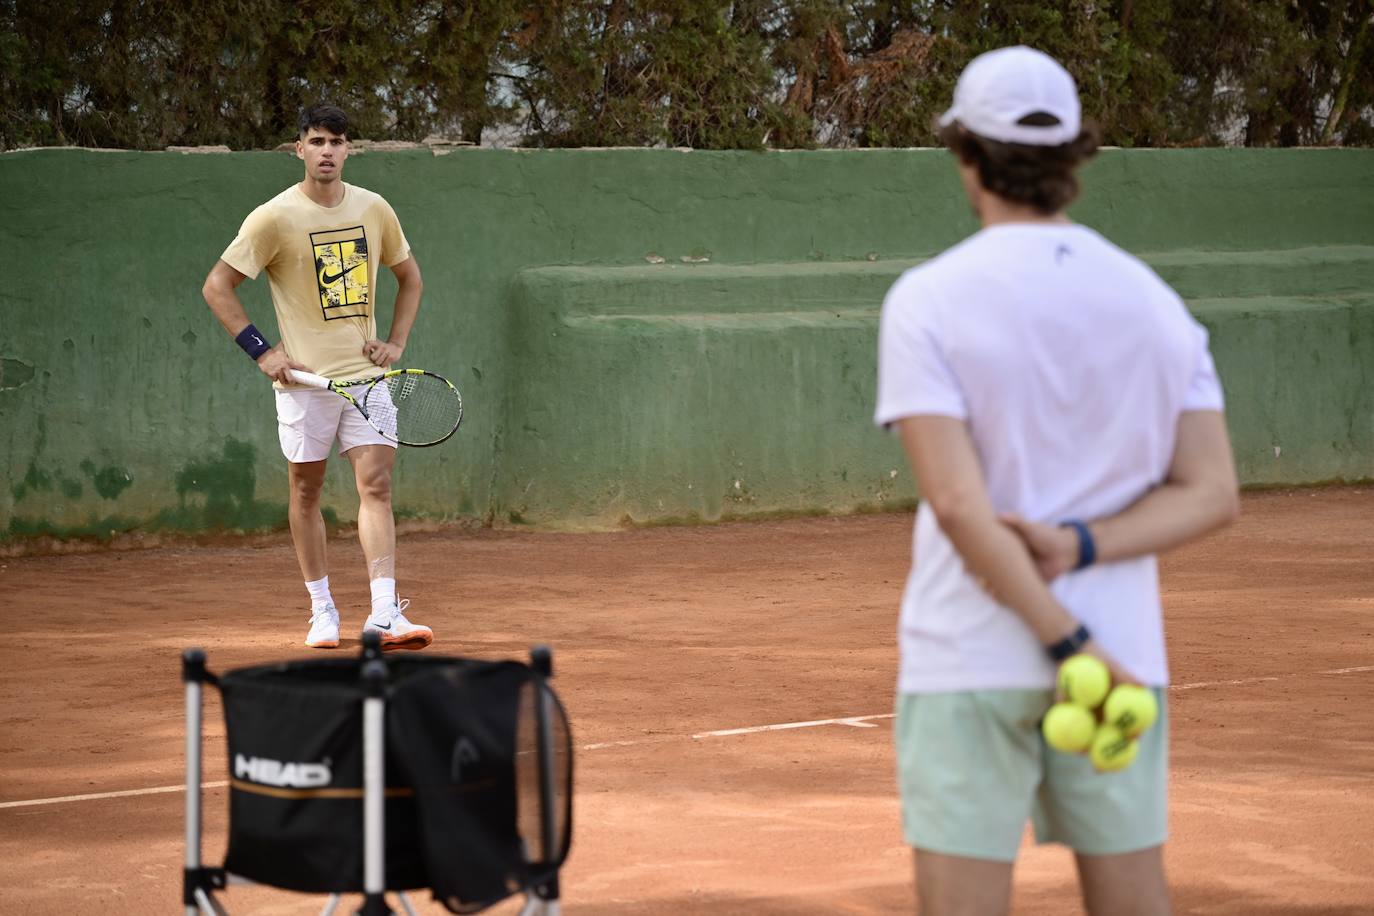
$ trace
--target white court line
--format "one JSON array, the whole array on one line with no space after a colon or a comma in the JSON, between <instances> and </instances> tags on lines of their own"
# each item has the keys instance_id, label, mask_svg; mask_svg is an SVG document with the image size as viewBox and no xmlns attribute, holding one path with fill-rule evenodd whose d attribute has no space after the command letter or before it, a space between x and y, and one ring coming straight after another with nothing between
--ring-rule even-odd
<instances>
[{"instance_id":1,"label":"white court line","mask_svg":"<svg viewBox=\"0 0 1374 916\"><path fill-rule=\"evenodd\" d=\"M1178 685L1171 685L1169 689L1178 691L1225 686L1235 686L1276 681L1289 678L1274 676L1265 676L1213 682L1201 682ZM1374 671L1374 665L1325 670L1311 673L1317 676L1349 674Z\"/></svg>"},{"instance_id":2,"label":"white court line","mask_svg":"<svg viewBox=\"0 0 1374 916\"><path fill-rule=\"evenodd\" d=\"M709 731L690 735L668 735L584 745L578 749L585 751L645 745L689 738L695 740L786 730L837 725L859 728L876 728L875 721L895 718L893 713L862 716L855 716ZM64 803L171 793L185 791L185 784L140 789L5 802L0 802L0 809L43 806ZM1177 691L1272 682L1292 678L1277 676L1264 676L1221 681L1170 685L1170 691ZM1374 671L1374 664L1312 672L1310 676L1341 675ZM228 781L202 783L203 790L227 787Z\"/></svg>"},{"instance_id":3,"label":"white court line","mask_svg":"<svg viewBox=\"0 0 1374 916\"><path fill-rule=\"evenodd\" d=\"M713 737L723 737L781 730L815 727L830 725L843 725L862 728L878 727L868 721L893 718L894 714L876 715L849 717L739 728L713 731L696 734L689 736L694 740Z\"/></svg>"},{"instance_id":4,"label":"white court line","mask_svg":"<svg viewBox=\"0 0 1374 916\"><path fill-rule=\"evenodd\" d=\"M41 799L5 802L0 803L0 809L46 805L70 802L141 796L185 791L186 785L179 785L79 795L74 795ZM202 789L222 788L229 785L228 781L202 783Z\"/></svg>"},{"instance_id":5,"label":"white court line","mask_svg":"<svg viewBox=\"0 0 1374 916\"><path fill-rule=\"evenodd\" d=\"M1201 682L1179 685L1172 685L1168 688L1173 691L1178 691L1227 686L1235 686L1276 681L1282 678L1275 676L1266 676L1214 682ZM1321 674L1328 672L1317 672Z\"/></svg>"}]
</instances>

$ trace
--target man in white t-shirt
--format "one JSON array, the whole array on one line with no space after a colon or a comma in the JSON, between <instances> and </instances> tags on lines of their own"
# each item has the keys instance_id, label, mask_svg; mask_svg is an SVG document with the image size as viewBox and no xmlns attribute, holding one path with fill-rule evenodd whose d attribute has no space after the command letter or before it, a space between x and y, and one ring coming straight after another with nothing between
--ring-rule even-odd
<instances>
[{"instance_id":1,"label":"man in white t-shirt","mask_svg":"<svg viewBox=\"0 0 1374 916\"><path fill-rule=\"evenodd\" d=\"M980 55L963 72L941 130L983 229L900 278L886 296L881 319L876 423L897 428L923 496L915 524L914 561L902 600L897 740L906 838L916 851L917 890L923 914L1001 914L1009 907L1012 867L1027 819L1041 842L1062 842L1074 849L1085 903L1092 914L1167 914L1170 902L1162 862L1167 806L1167 670L1155 555L1231 521L1239 507L1220 385L1203 330L1175 293L1145 265L1063 214L1078 190L1074 169L1096 151L1094 132L1083 128L1074 80L1054 59L1023 46ZM1115 679L1155 688L1161 721L1144 735L1136 763L1117 773L1096 773L1086 757L1049 751L1037 724L1053 701L1057 663L1079 651L1104 659Z\"/></svg>"}]
</instances>

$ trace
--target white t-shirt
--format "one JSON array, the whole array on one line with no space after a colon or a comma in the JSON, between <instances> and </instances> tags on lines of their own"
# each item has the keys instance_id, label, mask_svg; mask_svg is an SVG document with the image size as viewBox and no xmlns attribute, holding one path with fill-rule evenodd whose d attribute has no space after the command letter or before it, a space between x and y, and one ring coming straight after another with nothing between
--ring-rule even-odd
<instances>
[{"instance_id":1,"label":"white t-shirt","mask_svg":"<svg viewBox=\"0 0 1374 916\"><path fill-rule=\"evenodd\" d=\"M1223 398L1203 327L1192 318L1179 296L1142 263L1085 226L1009 223L986 228L932 260L903 274L886 295L881 317L876 422L882 426L912 415L943 415L967 421L994 509L1047 523L1109 516L1128 506L1164 479L1173 456L1179 414L1192 410L1222 410ZM1054 665L1017 613L1000 605L973 581L925 502L916 513L913 563L901 604L901 693L1048 687L1054 683ZM1153 556L1094 566L1061 576L1050 586L1057 599L1092 631L1094 638L1132 674L1151 686L1168 683L1156 560Z\"/></svg>"}]
</instances>

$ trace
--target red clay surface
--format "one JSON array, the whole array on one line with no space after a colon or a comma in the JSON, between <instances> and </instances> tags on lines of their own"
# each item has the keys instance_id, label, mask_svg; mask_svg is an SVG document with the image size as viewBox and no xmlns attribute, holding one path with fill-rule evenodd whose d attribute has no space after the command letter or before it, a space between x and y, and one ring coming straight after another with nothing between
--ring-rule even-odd
<instances>
[{"instance_id":1,"label":"red clay surface","mask_svg":"<svg viewBox=\"0 0 1374 916\"><path fill-rule=\"evenodd\" d=\"M571 713L578 752L574 849L563 879L569 914L886 913L913 909L910 856L900 836L889 719L697 738L702 732L890 713L895 672L896 607L907 563L910 515L890 515L571 535L502 531L408 536L400 548L401 583L415 620L434 626L436 653L522 658L532 642L555 647L556 683ZM1172 839L1166 851L1178 912L1214 914L1352 914L1374 909L1374 488L1250 493L1236 527L1166 558L1163 573L1173 673ZM179 785L183 780L180 650L203 645L215 670L312 653L302 646L308 617L292 551L283 543L0 560L7 627L0 654L0 803ZM182 845L180 792L0 808L0 909L9 914L178 912ZM1079 912L1069 852L1026 845L1016 874L1015 913L1057 914ZM361 623L366 592L360 555L353 540L332 542L335 589L350 637ZM261 888L234 889L224 898L234 913L317 913L323 899ZM205 793L207 862L223 854L225 789ZM206 780L224 780L222 725L214 698L207 703ZM335 652L356 652L355 637Z\"/></svg>"}]
</instances>

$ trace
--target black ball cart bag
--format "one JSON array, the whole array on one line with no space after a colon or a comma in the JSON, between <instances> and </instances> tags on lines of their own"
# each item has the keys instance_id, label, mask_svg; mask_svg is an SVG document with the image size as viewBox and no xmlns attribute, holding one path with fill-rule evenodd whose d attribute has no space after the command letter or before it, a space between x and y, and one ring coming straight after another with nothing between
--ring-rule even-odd
<instances>
[{"instance_id":1,"label":"black ball cart bag","mask_svg":"<svg viewBox=\"0 0 1374 916\"><path fill-rule=\"evenodd\" d=\"M548 683L552 673L551 652L542 646L532 651L530 663L490 662L423 654L383 657L374 635L365 639L361 656L303 660L238 669L216 676L207 670L204 652L192 648L183 654L187 728L186 848L184 902L186 915L226 913L215 893L235 883L258 883L302 892L330 894L323 913L334 914L342 894L362 893L361 916L392 913L385 895L394 891L405 913L414 913L405 892L428 888L451 913L475 913L521 891L527 896L521 916L559 916L558 874L571 845L572 742L566 713ZM221 690L225 717L229 775L229 843L223 867L207 868L201 862L202 691L206 683Z\"/></svg>"}]
</instances>

